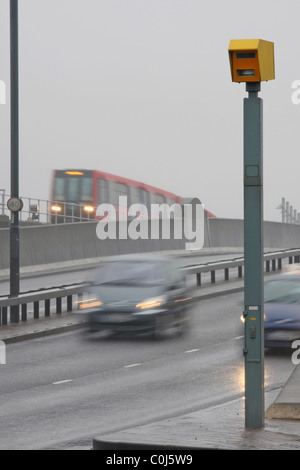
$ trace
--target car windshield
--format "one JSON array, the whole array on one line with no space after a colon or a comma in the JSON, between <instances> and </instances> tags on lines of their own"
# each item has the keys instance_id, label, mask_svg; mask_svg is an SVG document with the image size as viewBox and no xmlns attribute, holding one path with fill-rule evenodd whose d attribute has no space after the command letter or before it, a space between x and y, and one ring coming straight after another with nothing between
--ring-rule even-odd
<instances>
[{"instance_id":1,"label":"car windshield","mask_svg":"<svg viewBox=\"0 0 300 470\"><path fill-rule=\"evenodd\" d=\"M286 279L286 280L280 279L282 280L277 280L271 281L266 283L264 289L264 294L265 302L272 302L293 303L300 302L300 281Z\"/></svg>"},{"instance_id":2,"label":"car windshield","mask_svg":"<svg viewBox=\"0 0 300 470\"><path fill-rule=\"evenodd\" d=\"M162 264L158 263L128 262L121 262L110 262L100 267L95 280L95 284L100 285L105 284L120 285L143 286L156 286L162 284L164 281L164 269Z\"/></svg>"}]
</instances>

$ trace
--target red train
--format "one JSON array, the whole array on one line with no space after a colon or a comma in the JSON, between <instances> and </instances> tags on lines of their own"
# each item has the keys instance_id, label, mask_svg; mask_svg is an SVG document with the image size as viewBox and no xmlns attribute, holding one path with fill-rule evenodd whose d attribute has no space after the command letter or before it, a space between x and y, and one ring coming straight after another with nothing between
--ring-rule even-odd
<instances>
[{"instance_id":1,"label":"red train","mask_svg":"<svg viewBox=\"0 0 300 470\"><path fill-rule=\"evenodd\" d=\"M96 170L66 169L68 170L54 170L53 174L51 194L51 222L61 222L78 221L95 218L97 208L100 204L107 203L113 205L119 211L119 196L127 196L127 202L128 206L135 204L144 204L149 211L151 204L161 204L166 203L170 205L181 202L182 197L144 183ZM206 210L208 217L215 217L214 215Z\"/></svg>"}]
</instances>

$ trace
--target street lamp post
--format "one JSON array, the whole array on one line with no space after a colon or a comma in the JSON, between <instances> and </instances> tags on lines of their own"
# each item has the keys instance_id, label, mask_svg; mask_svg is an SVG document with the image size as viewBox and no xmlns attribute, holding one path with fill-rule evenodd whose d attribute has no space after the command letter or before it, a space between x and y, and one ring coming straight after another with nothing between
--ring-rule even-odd
<instances>
[{"instance_id":1,"label":"street lamp post","mask_svg":"<svg viewBox=\"0 0 300 470\"><path fill-rule=\"evenodd\" d=\"M248 95L244 100L244 270L244 299L245 343L244 351L245 363L245 427L250 428L262 428L264 424L264 317L263 240L263 189L262 138L263 134L262 119L263 102L257 95L261 88L261 81L275 79L274 66L274 44L268 41L256 40L231 40L229 48L229 55L233 82L245 82Z\"/></svg>"},{"instance_id":2,"label":"street lamp post","mask_svg":"<svg viewBox=\"0 0 300 470\"><path fill-rule=\"evenodd\" d=\"M19 197L19 104L18 63L18 0L10 0L10 73L11 95L11 194L12 202L17 201ZM19 260L20 256L19 251L19 210L11 210L10 239L10 296L14 297L19 295ZM19 323L19 306L11 307L11 322L15 323Z\"/></svg>"}]
</instances>

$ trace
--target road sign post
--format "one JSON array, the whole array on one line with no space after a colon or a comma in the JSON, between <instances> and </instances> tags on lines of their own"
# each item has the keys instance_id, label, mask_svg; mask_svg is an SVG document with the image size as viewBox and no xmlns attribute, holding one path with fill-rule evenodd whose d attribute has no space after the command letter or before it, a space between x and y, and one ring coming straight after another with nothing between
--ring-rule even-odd
<instances>
[{"instance_id":1,"label":"road sign post","mask_svg":"<svg viewBox=\"0 0 300 470\"><path fill-rule=\"evenodd\" d=\"M14 202L19 199L19 100L18 67L18 0L10 0L10 46L11 100L11 196ZM10 236L10 296L15 297L19 295L19 286L20 282L19 277L20 255L19 250L19 211L11 211ZM11 308L11 322L15 323L19 323L19 306L15 306Z\"/></svg>"},{"instance_id":2,"label":"road sign post","mask_svg":"<svg viewBox=\"0 0 300 470\"><path fill-rule=\"evenodd\" d=\"M263 132L262 115L263 106L262 99L257 96L261 88L261 81L275 79L274 64L274 44L268 41L256 40L231 40L229 48L229 55L232 79L235 83L245 82L248 95L244 100L244 271L244 299L245 343L244 351L245 363L245 427L250 428L262 428L264 424L264 315L263 240L263 167L262 158L263 154L262 141Z\"/></svg>"}]
</instances>

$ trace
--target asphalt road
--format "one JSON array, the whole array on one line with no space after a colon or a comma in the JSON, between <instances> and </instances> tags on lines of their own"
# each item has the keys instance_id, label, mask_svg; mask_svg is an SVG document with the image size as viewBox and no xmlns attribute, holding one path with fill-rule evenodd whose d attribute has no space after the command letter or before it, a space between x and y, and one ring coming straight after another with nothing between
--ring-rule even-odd
<instances>
[{"instance_id":1,"label":"asphalt road","mask_svg":"<svg viewBox=\"0 0 300 470\"><path fill-rule=\"evenodd\" d=\"M242 294L233 294L198 302L192 309L190 329L186 335L177 337L170 331L163 340L155 341L146 337L136 338L104 337L100 335L92 338L80 331L8 345L6 354L7 364L0 367L0 449L90 449L93 437L166 418L205 408L243 396L244 382L243 340L240 319ZM279 388L285 383L294 368L290 355L268 354L265 361L266 388Z\"/></svg>"}]
</instances>

